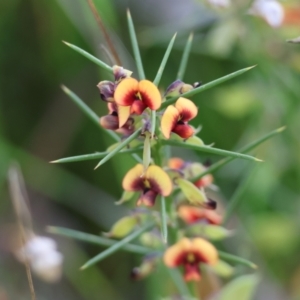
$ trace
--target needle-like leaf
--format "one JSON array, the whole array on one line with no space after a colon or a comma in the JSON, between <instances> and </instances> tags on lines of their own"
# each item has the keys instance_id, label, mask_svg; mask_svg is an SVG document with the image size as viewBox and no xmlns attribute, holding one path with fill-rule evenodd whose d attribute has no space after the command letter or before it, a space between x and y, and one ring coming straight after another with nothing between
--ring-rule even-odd
<instances>
[{"instance_id":1,"label":"needle-like leaf","mask_svg":"<svg viewBox=\"0 0 300 300\"><path fill-rule=\"evenodd\" d=\"M138 137L141 132L141 129L139 129L132 134L126 139L117 146L110 152L99 162L95 168L96 169L100 166L102 165L115 155L131 142L133 140L137 137Z\"/></svg>"},{"instance_id":2,"label":"needle-like leaf","mask_svg":"<svg viewBox=\"0 0 300 300\"><path fill-rule=\"evenodd\" d=\"M238 152L243 153L247 153L261 144L272 137L280 133L285 130L286 126L279 128L267 134L261 138L245 146L238 150ZM227 157L215 163L205 170L205 171L191 179L194 182L206 175L212 173L217 170L224 166L226 164L230 162L236 158L232 157Z\"/></svg>"},{"instance_id":3,"label":"needle-like leaf","mask_svg":"<svg viewBox=\"0 0 300 300\"><path fill-rule=\"evenodd\" d=\"M245 68L225 76L217 79L201 86L191 90L187 92L180 95L180 97L184 97L188 98L203 91L216 86L228 80L238 76L246 72L255 67L256 66L250 66L252 67ZM173 97L167 100L162 104L162 108L164 108L169 105L174 103L179 97L178 95L177 97Z\"/></svg>"},{"instance_id":4,"label":"needle-like leaf","mask_svg":"<svg viewBox=\"0 0 300 300\"><path fill-rule=\"evenodd\" d=\"M180 79L182 80L184 76L186 69L190 52L193 40L193 34L192 32L189 36L189 37L185 46L184 50L180 64L176 79Z\"/></svg>"},{"instance_id":5,"label":"needle-like leaf","mask_svg":"<svg viewBox=\"0 0 300 300\"><path fill-rule=\"evenodd\" d=\"M256 265L250 261L247 260L237 256L221 251L218 251L219 255L219 257L223 260L225 260L229 262L236 263L248 266L249 267L255 269L257 269L257 265Z\"/></svg>"},{"instance_id":6,"label":"needle-like leaf","mask_svg":"<svg viewBox=\"0 0 300 300\"><path fill-rule=\"evenodd\" d=\"M114 245L120 241L113 240L103 237L74 230L66 228L60 227L50 226L46 228L49 233L56 234L62 236L64 236L78 240L86 242L109 247ZM135 253L140 254L146 254L152 251L152 250L142 246L130 244L125 244L121 249L126 251Z\"/></svg>"},{"instance_id":7,"label":"needle-like leaf","mask_svg":"<svg viewBox=\"0 0 300 300\"><path fill-rule=\"evenodd\" d=\"M174 42L176 38L177 33L176 32L170 41L163 58L157 73L155 78L153 82L156 86L158 86L163 73L165 67L172 49L174 44Z\"/></svg>"},{"instance_id":8,"label":"needle-like leaf","mask_svg":"<svg viewBox=\"0 0 300 300\"><path fill-rule=\"evenodd\" d=\"M114 140L119 141L119 139L118 135L114 132L110 130L106 130L102 127L100 126L99 119L100 119L97 115L97 114L92 111L84 102L81 98L69 89L66 86L62 85L61 87L62 89L69 97L79 108L86 116L96 124L98 128L102 129L104 131L114 139Z\"/></svg>"},{"instance_id":9,"label":"needle-like leaf","mask_svg":"<svg viewBox=\"0 0 300 300\"><path fill-rule=\"evenodd\" d=\"M141 80L145 79L145 75L143 66L140 53L136 35L134 26L133 22L129 9L127 11L127 18L129 30L130 37L133 49L135 59L139 76L140 80Z\"/></svg>"},{"instance_id":10,"label":"needle-like leaf","mask_svg":"<svg viewBox=\"0 0 300 300\"><path fill-rule=\"evenodd\" d=\"M167 218L167 217L165 197L161 196L160 202L161 204L161 231L164 243L167 244L168 238Z\"/></svg>"},{"instance_id":11,"label":"needle-like leaf","mask_svg":"<svg viewBox=\"0 0 300 300\"><path fill-rule=\"evenodd\" d=\"M200 146L186 143L177 141L175 140L163 140L162 143L168 145L175 146L183 148L186 148L202 152L212 153L213 154L242 159L253 161L261 162L262 160L259 159L248 155L236 152L229 151L216 148L207 146Z\"/></svg>"},{"instance_id":12,"label":"needle-like leaf","mask_svg":"<svg viewBox=\"0 0 300 300\"><path fill-rule=\"evenodd\" d=\"M76 162L90 160L102 158L109 154L111 152L107 152L107 151L105 152L98 152L90 154L81 155L63 158L53 161L50 162L52 163L61 163ZM134 153L143 149L139 147L138 148L126 149L119 152L116 154L130 153Z\"/></svg>"},{"instance_id":13,"label":"needle-like leaf","mask_svg":"<svg viewBox=\"0 0 300 300\"><path fill-rule=\"evenodd\" d=\"M79 47L64 41L62 42L80 54L87 58L102 68L110 72L112 72L112 67L111 67L105 63L101 61L101 60L90 54L84 50L80 48Z\"/></svg>"},{"instance_id":14,"label":"needle-like leaf","mask_svg":"<svg viewBox=\"0 0 300 300\"><path fill-rule=\"evenodd\" d=\"M119 241L113 245L109 248L99 254L91 259L80 268L82 270L87 268L102 260L110 255L114 253L122 248L130 242L138 237L144 232L148 230L154 226L154 224L152 223L148 223L142 227L132 233L123 239Z\"/></svg>"}]
</instances>

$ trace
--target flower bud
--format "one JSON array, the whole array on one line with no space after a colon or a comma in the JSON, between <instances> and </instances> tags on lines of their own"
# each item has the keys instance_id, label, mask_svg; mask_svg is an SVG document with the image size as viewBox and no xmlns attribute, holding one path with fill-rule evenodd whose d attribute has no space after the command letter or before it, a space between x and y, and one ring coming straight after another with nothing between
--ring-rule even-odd
<instances>
[{"instance_id":1,"label":"flower bud","mask_svg":"<svg viewBox=\"0 0 300 300\"><path fill-rule=\"evenodd\" d=\"M203 236L208 239L211 240L217 241L222 240L232 235L232 231L230 231L223 227L216 225L207 224L200 222L190 226L187 230L187 232L192 235L199 235Z\"/></svg>"},{"instance_id":2,"label":"flower bud","mask_svg":"<svg viewBox=\"0 0 300 300\"><path fill-rule=\"evenodd\" d=\"M135 280L140 280L146 277L153 272L154 269L158 260L157 256L155 255L150 255L152 256L147 256L139 267L135 267L131 272L131 278Z\"/></svg>"},{"instance_id":3,"label":"flower bud","mask_svg":"<svg viewBox=\"0 0 300 300\"><path fill-rule=\"evenodd\" d=\"M102 81L96 86L99 88L100 94L101 99L106 102L113 102L114 100L114 95L115 85L113 82L107 81Z\"/></svg>"},{"instance_id":4,"label":"flower bud","mask_svg":"<svg viewBox=\"0 0 300 300\"><path fill-rule=\"evenodd\" d=\"M116 65L112 67L114 76L115 78L115 82L116 84L120 82L123 79L131 76L132 75L132 71L127 70L122 67Z\"/></svg>"},{"instance_id":5,"label":"flower bud","mask_svg":"<svg viewBox=\"0 0 300 300\"><path fill-rule=\"evenodd\" d=\"M170 85L169 86L165 92L165 97L173 97L180 96L180 95L189 91L195 88L193 85L187 84L180 80L176 80Z\"/></svg>"},{"instance_id":6,"label":"flower bud","mask_svg":"<svg viewBox=\"0 0 300 300\"><path fill-rule=\"evenodd\" d=\"M146 232L140 236L140 242L145 246L154 249L159 249L162 247L163 243L161 237L161 235L156 231L149 231L151 232Z\"/></svg>"},{"instance_id":7,"label":"flower bud","mask_svg":"<svg viewBox=\"0 0 300 300\"><path fill-rule=\"evenodd\" d=\"M194 184L189 181L182 178L178 178L176 181L182 192L190 203L194 205L200 205L206 208L211 209L215 209L216 207L216 202L212 200L207 198L205 194L202 190L197 188Z\"/></svg>"},{"instance_id":8,"label":"flower bud","mask_svg":"<svg viewBox=\"0 0 300 300\"><path fill-rule=\"evenodd\" d=\"M225 278L231 277L232 276L234 272L234 268L232 266L225 262L221 260L218 260L217 264L212 266L206 266L209 268L215 273L219 276Z\"/></svg>"},{"instance_id":9,"label":"flower bud","mask_svg":"<svg viewBox=\"0 0 300 300\"><path fill-rule=\"evenodd\" d=\"M127 235L134 229L138 222L138 218L135 216L126 216L117 221L112 227L110 231L107 233L103 233L106 237L121 238L125 237Z\"/></svg>"}]
</instances>

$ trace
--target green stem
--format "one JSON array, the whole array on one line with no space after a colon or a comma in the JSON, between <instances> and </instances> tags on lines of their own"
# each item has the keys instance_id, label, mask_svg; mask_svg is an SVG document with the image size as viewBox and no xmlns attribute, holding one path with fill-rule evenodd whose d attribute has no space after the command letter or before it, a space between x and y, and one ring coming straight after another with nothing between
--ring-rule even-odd
<instances>
[{"instance_id":1,"label":"green stem","mask_svg":"<svg viewBox=\"0 0 300 300\"><path fill-rule=\"evenodd\" d=\"M151 112L151 137L152 139L155 135L156 123L156 112L157 111L153 110Z\"/></svg>"},{"instance_id":2,"label":"green stem","mask_svg":"<svg viewBox=\"0 0 300 300\"><path fill-rule=\"evenodd\" d=\"M166 202L165 197L161 196L160 202L161 204L161 231L164 243L167 244L168 244L168 229L167 224L168 218L166 210Z\"/></svg>"},{"instance_id":3,"label":"green stem","mask_svg":"<svg viewBox=\"0 0 300 300\"><path fill-rule=\"evenodd\" d=\"M174 282L176 287L180 293L183 297L191 297L191 294L187 285L183 278L183 277L180 273L178 269L174 269L168 268L169 273L171 277ZM190 298L186 298L188 299Z\"/></svg>"}]
</instances>

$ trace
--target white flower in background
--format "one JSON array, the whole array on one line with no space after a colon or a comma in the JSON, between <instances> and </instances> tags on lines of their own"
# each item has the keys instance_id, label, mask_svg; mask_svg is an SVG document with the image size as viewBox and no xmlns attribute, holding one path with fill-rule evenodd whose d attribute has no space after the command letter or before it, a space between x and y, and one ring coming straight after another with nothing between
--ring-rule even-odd
<instances>
[{"instance_id":1,"label":"white flower in background","mask_svg":"<svg viewBox=\"0 0 300 300\"><path fill-rule=\"evenodd\" d=\"M231 0L208 0L208 3L213 6L218 7L225 8L230 6L231 4Z\"/></svg>"},{"instance_id":2,"label":"white flower in background","mask_svg":"<svg viewBox=\"0 0 300 300\"><path fill-rule=\"evenodd\" d=\"M284 18L284 9L283 7L278 1L274 0L258 0L254 1L249 11L250 14L262 17L270 26L275 28L281 26L283 22Z\"/></svg>"},{"instance_id":3,"label":"white flower in background","mask_svg":"<svg viewBox=\"0 0 300 300\"><path fill-rule=\"evenodd\" d=\"M61 278L63 257L61 253L57 251L57 247L56 243L53 239L46 237L38 236L34 236L28 240L24 246L19 249L16 253L17 258L22 262L28 261L33 272L42 279L48 282L54 282Z\"/></svg>"}]
</instances>

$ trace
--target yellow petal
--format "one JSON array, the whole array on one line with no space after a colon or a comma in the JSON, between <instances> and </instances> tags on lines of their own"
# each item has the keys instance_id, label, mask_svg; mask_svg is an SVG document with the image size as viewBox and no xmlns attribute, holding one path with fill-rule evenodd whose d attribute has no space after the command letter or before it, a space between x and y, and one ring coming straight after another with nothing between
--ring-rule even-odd
<instances>
[{"instance_id":1,"label":"yellow petal","mask_svg":"<svg viewBox=\"0 0 300 300\"><path fill-rule=\"evenodd\" d=\"M189 252L192 246L191 240L187 238L184 238L172 246L167 249L164 254L163 260L166 266L171 267L175 267L183 263L181 259L185 253Z\"/></svg>"},{"instance_id":2,"label":"yellow petal","mask_svg":"<svg viewBox=\"0 0 300 300\"><path fill-rule=\"evenodd\" d=\"M121 128L127 121L130 115L130 108L132 107L128 106L118 106L118 114L119 124L119 128Z\"/></svg>"},{"instance_id":3,"label":"yellow petal","mask_svg":"<svg viewBox=\"0 0 300 300\"><path fill-rule=\"evenodd\" d=\"M123 179L122 186L124 190L129 191L139 191L144 189L143 178L140 176L143 174L144 170L144 168L142 164L137 164L136 166L129 170Z\"/></svg>"},{"instance_id":4,"label":"yellow petal","mask_svg":"<svg viewBox=\"0 0 300 300\"><path fill-rule=\"evenodd\" d=\"M138 87L143 103L152 110L156 110L160 108L162 102L160 93L158 89L151 81L145 80L141 80L139 83Z\"/></svg>"},{"instance_id":5,"label":"yellow petal","mask_svg":"<svg viewBox=\"0 0 300 300\"><path fill-rule=\"evenodd\" d=\"M164 196L168 196L171 194L172 190L172 182L170 178L166 172L161 168L160 167L155 165L150 165L152 166L149 166L145 174L145 178L146 178L150 185L151 190L152 190Z\"/></svg>"},{"instance_id":6,"label":"yellow petal","mask_svg":"<svg viewBox=\"0 0 300 300\"><path fill-rule=\"evenodd\" d=\"M115 101L118 105L125 106L130 106L135 100L136 95L138 91L138 86L139 84L137 80L133 78L124 78L118 85L114 93L114 97Z\"/></svg>"},{"instance_id":7,"label":"yellow petal","mask_svg":"<svg viewBox=\"0 0 300 300\"><path fill-rule=\"evenodd\" d=\"M176 101L175 106L179 112L180 115L183 122L186 122L196 117L197 113L198 113L198 109L194 103L191 100L181 97Z\"/></svg>"},{"instance_id":8,"label":"yellow petal","mask_svg":"<svg viewBox=\"0 0 300 300\"><path fill-rule=\"evenodd\" d=\"M217 263L218 259L218 253L216 249L212 244L205 240L201 238L196 238L192 240L192 251L200 256L202 261L208 264L209 264L213 265Z\"/></svg>"},{"instance_id":9,"label":"yellow petal","mask_svg":"<svg viewBox=\"0 0 300 300\"><path fill-rule=\"evenodd\" d=\"M161 121L161 130L166 139L169 139L172 131L176 125L177 122L179 117L179 113L177 109L172 105L168 106L163 115Z\"/></svg>"}]
</instances>

